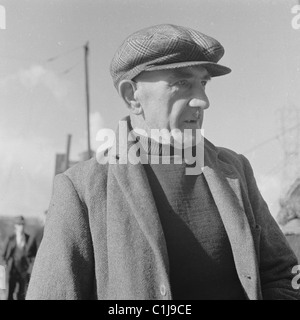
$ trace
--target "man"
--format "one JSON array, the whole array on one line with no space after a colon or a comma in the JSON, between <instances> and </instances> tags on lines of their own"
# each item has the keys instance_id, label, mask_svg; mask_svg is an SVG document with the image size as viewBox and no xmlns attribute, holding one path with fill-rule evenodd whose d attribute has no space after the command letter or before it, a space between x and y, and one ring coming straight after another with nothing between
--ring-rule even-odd
<instances>
[{"instance_id":1,"label":"man","mask_svg":"<svg viewBox=\"0 0 300 320\"><path fill-rule=\"evenodd\" d=\"M292 288L292 268L297 265L297 261L258 190L251 167L246 158L227 149L217 147L200 136L204 112L210 105L204 87L212 77L224 75L232 70L217 63L225 52L222 45L216 40L192 29L173 25L158 25L137 32L127 38L117 51L111 63L111 72L115 87L130 112L130 116L120 123L115 144L94 159L80 164L56 177L43 240L34 266L27 299L279 299L299 299L299 291Z\"/></svg>"},{"instance_id":2,"label":"man","mask_svg":"<svg viewBox=\"0 0 300 320\"><path fill-rule=\"evenodd\" d=\"M29 272L28 272L30 264L27 253L27 248L29 236L25 231L25 220L23 216L15 217L14 226L14 234L10 236L8 240L4 250L3 259L6 264L6 273L8 277L8 291L7 300L24 300L29 279Z\"/></svg>"}]
</instances>

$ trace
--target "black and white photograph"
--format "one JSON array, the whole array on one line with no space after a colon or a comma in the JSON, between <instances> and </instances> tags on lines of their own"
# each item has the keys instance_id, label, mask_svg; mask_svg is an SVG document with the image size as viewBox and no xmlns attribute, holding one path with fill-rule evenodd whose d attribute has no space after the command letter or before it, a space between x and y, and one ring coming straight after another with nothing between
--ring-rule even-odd
<instances>
[{"instance_id":1,"label":"black and white photograph","mask_svg":"<svg viewBox=\"0 0 300 320\"><path fill-rule=\"evenodd\" d=\"M0 0L0 300L106 300L101 316L121 315L139 317L173 317L198 315L196 300L300 300L300 0Z\"/></svg>"}]
</instances>

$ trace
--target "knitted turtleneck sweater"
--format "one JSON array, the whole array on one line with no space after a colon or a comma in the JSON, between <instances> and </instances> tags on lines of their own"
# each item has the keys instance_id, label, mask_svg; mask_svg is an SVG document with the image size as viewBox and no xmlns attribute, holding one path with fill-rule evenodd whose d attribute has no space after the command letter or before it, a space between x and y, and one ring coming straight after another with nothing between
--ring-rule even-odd
<instances>
[{"instance_id":1,"label":"knitted turtleneck sweater","mask_svg":"<svg viewBox=\"0 0 300 320\"><path fill-rule=\"evenodd\" d=\"M151 164L149 154L151 149L151 154L160 159L164 152L161 144L142 136L137 136L143 153L148 155L149 162L144 165L160 218L166 240L170 265L170 280L173 299L245 299L244 291L238 278L229 241L220 216L203 174L195 175L185 175L186 163L174 164L174 156L170 157L170 164Z\"/></svg>"}]
</instances>

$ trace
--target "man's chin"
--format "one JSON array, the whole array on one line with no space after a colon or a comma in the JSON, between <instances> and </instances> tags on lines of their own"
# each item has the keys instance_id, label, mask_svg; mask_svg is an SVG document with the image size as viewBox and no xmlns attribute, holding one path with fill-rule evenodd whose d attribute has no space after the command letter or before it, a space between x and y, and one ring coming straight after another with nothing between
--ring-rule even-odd
<instances>
[{"instance_id":1,"label":"man's chin","mask_svg":"<svg viewBox=\"0 0 300 320\"><path fill-rule=\"evenodd\" d=\"M180 129L181 131L186 130L194 130L201 129L202 124L202 120L197 120L199 121L189 121L191 122L186 121L182 122L180 126Z\"/></svg>"}]
</instances>

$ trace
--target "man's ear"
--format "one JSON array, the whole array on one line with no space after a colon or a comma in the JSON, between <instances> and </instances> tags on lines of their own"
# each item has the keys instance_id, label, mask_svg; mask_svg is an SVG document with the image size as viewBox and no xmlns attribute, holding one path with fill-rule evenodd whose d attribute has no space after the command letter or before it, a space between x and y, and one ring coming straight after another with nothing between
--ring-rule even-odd
<instances>
[{"instance_id":1,"label":"man's ear","mask_svg":"<svg viewBox=\"0 0 300 320\"><path fill-rule=\"evenodd\" d=\"M142 108L139 102L137 101L135 93L137 89L136 88L136 83L130 80L122 80L119 84L119 94L122 98L132 113L137 115L142 113Z\"/></svg>"}]
</instances>

